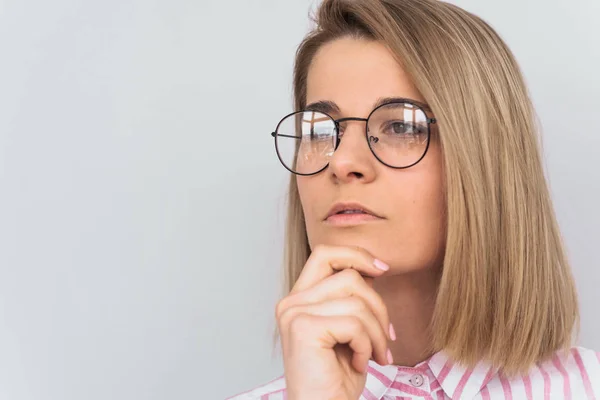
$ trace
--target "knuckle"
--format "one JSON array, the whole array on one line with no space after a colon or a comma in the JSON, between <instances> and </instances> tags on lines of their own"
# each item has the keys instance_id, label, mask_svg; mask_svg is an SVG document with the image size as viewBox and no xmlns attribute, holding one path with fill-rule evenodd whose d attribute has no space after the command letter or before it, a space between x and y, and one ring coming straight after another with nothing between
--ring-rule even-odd
<instances>
[{"instance_id":1,"label":"knuckle","mask_svg":"<svg viewBox=\"0 0 600 400\"><path fill-rule=\"evenodd\" d=\"M377 347L382 354L386 354L388 347L388 343L387 338L383 332L382 331L380 335L375 342L376 343L373 347Z\"/></svg>"},{"instance_id":2,"label":"knuckle","mask_svg":"<svg viewBox=\"0 0 600 400\"><path fill-rule=\"evenodd\" d=\"M348 319L348 326L350 330L356 334L364 331L364 327L361 320L358 317L354 316L349 316Z\"/></svg>"},{"instance_id":3,"label":"knuckle","mask_svg":"<svg viewBox=\"0 0 600 400\"><path fill-rule=\"evenodd\" d=\"M353 245L349 247L356 252L363 256L369 256L369 252L364 248L360 246L356 245Z\"/></svg>"},{"instance_id":4,"label":"knuckle","mask_svg":"<svg viewBox=\"0 0 600 400\"><path fill-rule=\"evenodd\" d=\"M357 288L361 287L364 281L362 277L358 271L354 269L346 269L340 272L346 288Z\"/></svg>"},{"instance_id":5,"label":"knuckle","mask_svg":"<svg viewBox=\"0 0 600 400\"><path fill-rule=\"evenodd\" d=\"M282 317L281 316L286 309L286 298L283 298L277 302L275 309L275 315L277 320L278 320Z\"/></svg>"},{"instance_id":6,"label":"knuckle","mask_svg":"<svg viewBox=\"0 0 600 400\"><path fill-rule=\"evenodd\" d=\"M347 280L347 282L354 283L352 284L358 283L360 279L362 279L360 274L357 270L352 268L348 268L343 270L338 273L342 274L343 278Z\"/></svg>"},{"instance_id":7,"label":"knuckle","mask_svg":"<svg viewBox=\"0 0 600 400\"><path fill-rule=\"evenodd\" d=\"M373 307L375 307L375 310L381 313L384 317L389 319L388 308L383 299L376 291L372 297Z\"/></svg>"},{"instance_id":8,"label":"knuckle","mask_svg":"<svg viewBox=\"0 0 600 400\"><path fill-rule=\"evenodd\" d=\"M388 319L389 319L389 316L388 309L385 303L381 297L380 296L376 296L375 299L376 303L376 307L378 307L382 312L384 316Z\"/></svg>"},{"instance_id":9,"label":"knuckle","mask_svg":"<svg viewBox=\"0 0 600 400\"><path fill-rule=\"evenodd\" d=\"M351 309L358 313L364 312L367 308L365 303L363 299L358 296L350 296L346 301L348 302Z\"/></svg>"},{"instance_id":10,"label":"knuckle","mask_svg":"<svg viewBox=\"0 0 600 400\"><path fill-rule=\"evenodd\" d=\"M361 247L357 245L352 245L351 247L353 250L364 254L365 252L365 250Z\"/></svg>"},{"instance_id":11,"label":"knuckle","mask_svg":"<svg viewBox=\"0 0 600 400\"><path fill-rule=\"evenodd\" d=\"M312 319L310 315L305 313L298 313L295 315L290 317L287 324L289 333L294 334L299 334L306 333L310 328L312 324Z\"/></svg>"},{"instance_id":12,"label":"knuckle","mask_svg":"<svg viewBox=\"0 0 600 400\"><path fill-rule=\"evenodd\" d=\"M281 330L285 332L289 331L291 324L291 323L294 319L299 313L292 307L290 308L284 309L279 316L279 317L277 321L279 326Z\"/></svg>"},{"instance_id":13,"label":"knuckle","mask_svg":"<svg viewBox=\"0 0 600 400\"><path fill-rule=\"evenodd\" d=\"M357 270L353 269L351 269L349 274L350 280L351 283L356 287L362 286L364 284L364 280L361 274Z\"/></svg>"}]
</instances>

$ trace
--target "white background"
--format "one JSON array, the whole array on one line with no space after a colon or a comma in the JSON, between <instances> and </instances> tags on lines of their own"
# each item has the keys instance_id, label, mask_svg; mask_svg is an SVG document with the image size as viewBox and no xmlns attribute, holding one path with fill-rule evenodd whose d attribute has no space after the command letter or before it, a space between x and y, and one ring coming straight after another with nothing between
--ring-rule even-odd
<instances>
[{"instance_id":1,"label":"white background","mask_svg":"<svg viewBox=\"0 0 600 400\"><path fill-rule=\"evenodd\" d=\"M314 0L199 1L181 0L124 0L86 1L0 0L0 399L20 400L141 399L219 399L261 384L281 374L281 361L270 353L274 306L279 295L286 171L278 164L270 134L280 117L291 110L291 78L294 50L309 27L308 12ZM492 1L460 0L458 4L488 20L508 42L523 68L544 128L545 157L558 216L573 265L582 305L582 345L600 350L600 326L597 309L600 280L600 166L600 32L598 0L518 0Z\"/></svg>"}]
</instances>

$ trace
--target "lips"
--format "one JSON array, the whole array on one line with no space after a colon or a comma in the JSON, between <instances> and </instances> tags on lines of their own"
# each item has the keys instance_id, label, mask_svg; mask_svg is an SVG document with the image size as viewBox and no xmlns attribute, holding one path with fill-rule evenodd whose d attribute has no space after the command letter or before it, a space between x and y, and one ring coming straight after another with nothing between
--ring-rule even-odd
<instances>
[{"instance_id":1,"label":"lips","mask_svg":"<svg viewBox=\"0 0 600 400\"><path fill-rule=\"evenodd\" d=\"M383 218L377 214L373 211L360 203L354 202L346 202L344 203L338 203L334 204L330 210L325 218L325 220L334 215L339 214L367 214L379 218Z\"/></svg>"}]
</instances>

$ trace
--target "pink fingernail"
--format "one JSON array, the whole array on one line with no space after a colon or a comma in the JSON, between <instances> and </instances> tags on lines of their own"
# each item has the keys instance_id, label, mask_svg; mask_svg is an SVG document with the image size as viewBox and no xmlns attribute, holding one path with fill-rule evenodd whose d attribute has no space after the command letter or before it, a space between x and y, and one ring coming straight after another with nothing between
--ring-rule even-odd
<instances>
[{"instance_id":1,"label":"pink fingernail","mask_svg":"<svg viewBox=\"0 0 600 400\"><path fill-rule=\"evenodd\" d=\"M393 326L390 322L389 328L389 332L391 340L394 341L396 340L396 334Z\"/></svg>"},{"instance_id":2,"label":"pink fingernail","mask_svg":"<svg viewBox=\"0 0 600 400\"><path fill-rule=\"evenodd\" d=\"M374 266L379 269L384 271L388 271L390 268L388 265L381 261L377 259L375 259L374 262Z\"/></svg>"},{"instance_id":3,"label":"pink fingernail","mask_svg":"<svg viewBox=\"0 0 600 400\"><path fill-rule=\"evenodd\" d=\"M390 349L388 349L387 352L387 358L388 362L390 365L393 364L393 359L392 354Z\"/></svg>"}]
</instances>

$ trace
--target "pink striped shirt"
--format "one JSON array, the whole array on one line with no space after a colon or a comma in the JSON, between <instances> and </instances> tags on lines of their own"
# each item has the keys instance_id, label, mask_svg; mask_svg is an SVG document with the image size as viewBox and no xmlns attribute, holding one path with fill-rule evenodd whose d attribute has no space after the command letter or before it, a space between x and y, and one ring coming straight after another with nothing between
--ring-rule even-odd
<instances>
[{"instance_id":1,"label":"pink striped shirt","mask_svg":"<svg viewBox=\"0 0 600 400\"><path fill-rule=\"evenodd\" d=\"M359 400L397 400L420 399L434 400L459 399L480 399L484 400L513 399L541 400L558 399L565 400L600 399L600 353L581 347L573 347L566 358L558 351L552 360L542 363L537 363L528 374L509 379L481 361L474 369L467 369L459 364L452 364L442 351L413 367L406 367L391 365L381 366L370 360L365 388ZM275 400L286 399L285 378L281 376L265 385L229 398L228 400Z\"/></svg>"}]
</instances>

